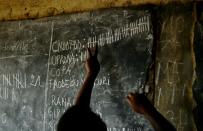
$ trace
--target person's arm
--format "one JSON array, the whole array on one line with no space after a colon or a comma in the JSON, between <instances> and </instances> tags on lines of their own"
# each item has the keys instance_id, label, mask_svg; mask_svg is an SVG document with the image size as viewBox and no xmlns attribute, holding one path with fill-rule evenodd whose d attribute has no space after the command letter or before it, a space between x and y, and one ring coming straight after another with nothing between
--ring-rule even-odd
<instances>
[{"instance_id":1,"label":"person's arm","mask_svg":"<svg viewBox=\"0 0 203 131\"><path fill-rule=\"evenodd\" d=\"M141 94L135 94L131 93L127 96L127 100L129 104L131 107L135 112L143 114L151 123L155 130L156 131L176 131L175 127L166 119L160 114L150 102L145 95Z\"/></svg>"},{"instance_id":2,"label":"person's arm","mask_svg":"<svg viewBox=\"0 0 203 131\"><path fill-rule=\"evenodd\" d=\"M96 46L94 53L93 55L92 52L88 47L88 50L89 56L85 63L86 74L84 82L77 95L75 105L77 105L85 107L89 107L90 105L91 95L94 83L95 80L98 74L100 69L100 65L97 58L98 50L98 46Z\"/></svg>"}]
</instances>

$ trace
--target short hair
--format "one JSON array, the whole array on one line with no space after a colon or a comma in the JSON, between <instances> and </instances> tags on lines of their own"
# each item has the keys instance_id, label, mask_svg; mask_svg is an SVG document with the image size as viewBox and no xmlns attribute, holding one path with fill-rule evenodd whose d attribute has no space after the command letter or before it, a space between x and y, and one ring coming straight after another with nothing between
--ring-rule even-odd
<instances>
[{"instance_id":1,"label":"short hair","mask_svg":"<svg viewBox=\"0 0 203 131\"><path fill-rule=\"evenodd\" d=\"M63 114L58 123L57 127L57 131L83 131L81 130L88 131L107 131L107 129L106 125L98 115L93 112L90 108L85 108L78 106L72 106Z\"/></svg>"}]
</instances>

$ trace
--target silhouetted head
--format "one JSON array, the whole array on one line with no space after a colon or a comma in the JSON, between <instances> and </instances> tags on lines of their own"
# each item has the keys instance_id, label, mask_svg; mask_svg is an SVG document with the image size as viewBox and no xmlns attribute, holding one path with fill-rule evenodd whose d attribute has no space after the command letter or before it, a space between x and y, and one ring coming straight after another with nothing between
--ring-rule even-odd
<instances>
[{"instance_id":1,"label":"silhouetted head","mask_svg":"<svg viewBox=\"0 0 203 131\"><path fill-rule=\"evenodd\" d=\"M78 106L74 106L70 108L63 114L63 115L60 119L58 124L57 127L57 131L107 131L107 128L105 124L99 116L93 112L92 112L90 108L83 108Z\"/></svg>"}]
</instances>

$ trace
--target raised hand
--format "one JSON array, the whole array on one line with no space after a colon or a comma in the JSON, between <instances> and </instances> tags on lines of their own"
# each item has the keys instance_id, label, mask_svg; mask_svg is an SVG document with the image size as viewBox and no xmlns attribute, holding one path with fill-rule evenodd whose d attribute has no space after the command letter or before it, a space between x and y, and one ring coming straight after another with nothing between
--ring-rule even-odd
<instances>
[{"instance_id":1,"label":"raised hand","mask_svg":"<svg viewBox=\"0 0 203 131\"><path fill-rule=\"evenodd\" d=\"M148 111L146 110L151 110L149 109L153 107L153 106L148 99L144 94L133 93L129 93L127 97L127 101L129 105L130 105L133 110L134 111L138 113L144 114Z\"/></svg>"},{"instance_id":2,"label":"raised hand","mask_svg":"<svg viewBox=\"0 0 203 131\"><path fill-rule=\"evenodd\" d=\"M98 52L98 47L97 45L94 49L94 53L93 55L93 51L91 51L88 47L88 53L89 55L85 63L86 75L84 82L77 95L75 104L78 105L85 107L89 107L91 99L91 95L94 84L94 82L98 74L100 69L100 65L97 58Z\"/></svg>"},{"instance_id":3,"label":"raised hand","mask_svg":"<svg viewBox=\"0 0 203 131\"><path fill-rule=\"evenodd\" d=\"M128 97L127 95L127 100L132 109L136 112L139 113L143 114L151 123L155 130L156 131L176 131L175 127L163 116L158 112L150 102L147 97L143 94L133 93L129 93Z\"/></svg>"},{"instance_id":4,"label":"raised hand","mask_svg":"<svg viewBox=\"0 0 203 131\"><path fill-rule=\"evenodd\" d=\"M85 68L88 75L92 75L97 76L98 72L99 74L100 69L100 65L97 58L98 52L98 47L97 44L93 51L92 52L90 48L88 48L88 57L85 63Z\"/></svg>"}]
</instances>

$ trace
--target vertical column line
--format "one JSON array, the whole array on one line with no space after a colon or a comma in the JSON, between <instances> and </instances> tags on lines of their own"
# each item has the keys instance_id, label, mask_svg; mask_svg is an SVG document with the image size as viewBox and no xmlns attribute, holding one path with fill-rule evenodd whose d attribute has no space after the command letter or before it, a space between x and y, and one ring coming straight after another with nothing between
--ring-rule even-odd
<instances>
[{"instance_id":1,"label":"vertical column line","mask_svg":"<svg viewBox=\"0 0 203 131\"><path fill-rule=\"evenodd\" d=\"M46 116L47 112L46 114L47 104L47 99L48 87L49 73L49 64L51 52L51 50L53 39L53 35L54 23L52 20L51 27L51 35L50 42L49 53L47 65L47 72L46 79L45 90L45 94L44 101L45 99L44 104L44 120L43 127L43 131L46 131L46 119L47 117Z\"/></svg>"}]
</instances>

